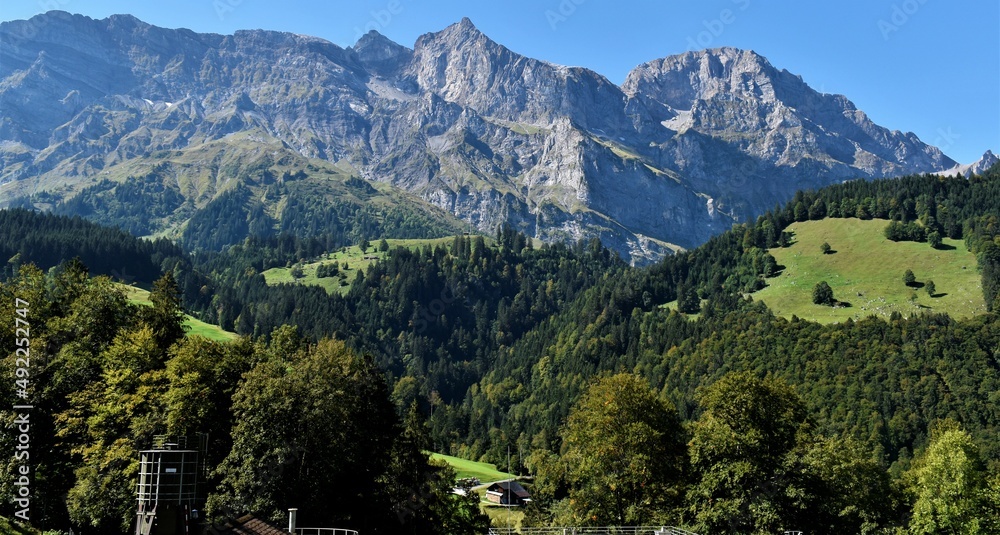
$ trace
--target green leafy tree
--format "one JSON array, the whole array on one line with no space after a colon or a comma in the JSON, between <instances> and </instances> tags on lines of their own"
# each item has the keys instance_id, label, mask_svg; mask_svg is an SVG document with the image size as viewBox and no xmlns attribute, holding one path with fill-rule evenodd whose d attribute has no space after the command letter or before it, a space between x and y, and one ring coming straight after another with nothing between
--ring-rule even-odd
<instances>
[{"instance_id":1,"label":"green leafy tree","mask_svg":"<svg viewBox=\"0 0 1000 535\"><path fill-rule=\"evenodd\" d=\"M782 248L786 248L790 246L792 241L792 234L786 231L781 231L779 235L778 242L778 246Z\"/></svg>"},{"instance_id":2,"label":"green leafy tree","mask_svg":"<svg viewBox=\"0 0 1000 535\"><path fill-rule=\"evenodd\" d=\"M386 435L378 426L393 425L394 417L386 394L384 406L379 406L380 396L365 390L373 387L378 391L379 380L373 369L340 342L324 341L311 351L294 332L277 332L264 360L249 371L233 397L234 427L232 432L233 448L216 472L223 478L219 490L209 501L211 510L252 511L274 518L282 517L285 504L296 503L302 511L326 522L342 520L347 511L367 509L358 500L359 495L372 492L379 465L385 466L389 459ZM353 480L350 488L335 482Z\"/></svg>"},{"instance_id":3,"label":"green leafy tree","mask_svg":"<svg viewBox=\"0 0 1000 535\"><path fill-rule=\"evenodd\" d=\"M389 245L385 238L382 238L379 243L378 248L379 252L387 252L389 249Z\"/></svg>"},{"instance_id":4,"label":"green leafy tree","mask_svg":"<svg viewBox=\"0 0 1000 535\"><path fill-rule=\"evenodd\" d=\"M829 243L825 242L821 245L821 250L822 254L830 254L832 250L832 248Z\"/></svg>"},{"instance_id":5,"label":"green leafy tree","mask_svg":"<svg viewBox=\"0 0 1000 535\"><path fill-rule=\"evenodd\" d=\"M932 231L927 234L927 240L930 246L936 249L941 247L942 243L942 238L941 234L937 231Z\"/></svg>"},{"instance_id":6,"label":"green leafy tree","mask_svg":"<svg viewBox=\"0 0 1000 535\"><path fill-rule=\"evenodd\" d=\"M834 297L832 289L824 280L815 285L812 295L813 303L828 306L834 304Z\"/></svg>"},{"instance_id":7,"label":"green leafy tree","mask_svg":"<svg viewBox=\"0 0 1000 535\"><path fill-rule=\"evenodd\" d=\"M867 220L872 218L871 214L867 206L863 203L858 203L854 214L858 219Z\"/></svg>"},{"instance_id":8,"label":"green leafy tree","mask_svg":"<svg viewBox=\"0 0 1000 535\"><path fill-rule=\"evenodd\" d=\"M987 487L983 495L984 501L983 521L981 523L984 532L995 534L1000 533L1000 472L994 471L988 482Z\"/></svg>"},{"instance_id":9,"label":"green leafy tree","mask_svg":"<svg viewBox=\"0 0 1000 535\"><path fill-rule=\"evenodd\" d=\"M936 287L933 281L932 280L928 280L925 285L925 290L926 288L927 293L930 297L934 297L936 294Z\"/></svg>"},{"instance_id":10,"label":"green leafy tree","mask_svg":"<svg viewBox=\"0 0 1000 535\"><path fill-rule=\"evenodd\" d=\"M782 532L785 519L794 516L795 504L791 497L798 492L789 484L793 473L787 465L787 456L796 448L796 436L807 422L804 403L789 385L773 378L759 379L750 372L729 373L701 393L698 400L704 411L693 427L693 435L690 445L691 460L697 481L688 494L687 502L691 507L697 532L725 533Z\"/></svg>"},{"instance_id":11,"label":"green leafy tree","mask_svg":"<svg viewBox=\"0 0 1000 535\"><path fill-rule=\"evenodd\" d=\"M3 302L15 304L15 296L29 302L31 306L23 311L30 322L32 357L30 363L31 376L39 379L29 401L38 409L31 416L32 438L30 455L32 486L31 520L37 526L64 525L69 522L68 497L76 482L76 473L87 463L104 457L108 471L101 476L107 484L95 498L128 488L128 479L123 480L115 462L105 455L108 451L88 442L93 435L82 420L78 420L77 433L65 436L62 416L75 407L87 415L93 415L93 406L73 399L79 391L102 392L101 379L104 372L102 356L123 330L135 327L136 306L129 303L122 292L105 277L87 279L87 268L78 262L71 261L44 274L32 265L22 266L16 278L0 285L0 296ZM10 306L0 311L0 345L6 352L0 366L4 372L14 377L15 358L21 356L14 353L15 309ZM9 504L17 492L13 484L19 467L14 463L0 463L0 489L0 498ZM106 501L94 507L106 528L116 531L117 519L107 506L115 507L114 501ZM0 445L14 452L16 434L5 433ZM0 389L4 398L15 404L12 380L9 387ZM13 414L5 411L2 418L13 420ZM101 435L111 441L119 437L109 434Z\"/></svg>"},{"instance_id":12,"label":"green leafy tree","mask_svg":"<svg viewBox=\"0 0 1000 535\"><path fill-rule=\"evenodd\" d=\"M366 526L373 531L435 532L420 526L445 526L445 533L459 533L454 526L484 526L478 511L470 511L465 501L451 495L452 479L429 466L419 449L424 442L417 433L403 433L381 371L367 358L359 356L340 341L324 340L311 347L292 328L282 328L275 332L259 363L247 373L233 397L232 449L215 471L221 482L207 504L211 514L254 512L276 520L284 517L287 504L297 504L302 518L319 525Z\"/></svg>"},{"instance_id":13,"label":"green leafy tree","mask_svg":"<svg viewBox=\"0 0 1000 535\"><path fill-rule=\"evenodd\" d=\"M417 514L420 518L419 525L412 526L408 524L418 524L417 520L406 522L408 531L426 534L469 535L487 533L492 525L489 516L482 511L479 494L468 483L460 487L461 493L454 492L457 474L443 460L430 465L432 470L436 470L436 476L429 481L429 494L426 498L426 510L418 510Z\"/></svg>"},{"instance_id":14,"label":"green leafy tree","mask_svg":"<svg viewBox=\"0 0 1000 535\"><path fill-rule=\"evenodd\" d=\"M786 519L787 524L810 533L848 533L867 534L885 533L888 528L894 527L901 514L902 500L901 492L894 484L880 459L872 452L872 448L852 438L805 438L785 463L796 481L790 486L794 500L794 515Z\"/></svg>"},{"instance_id":15,"label":"green leafy tree","mask_svg":"<svg viewBox=\"0 0 1000 535\"><path fill-rule=\"evenodd\" d=\"M402 432L395 441L389 467L382 476L381 483L387 494L393 511L407 533L433 534L440 533L457 535L483 533L489 530L490 518L480 509L479 494L469 487L463 488L464 495L453 492L456 473L444 462L429 462L426 452L431 446L426 425L419 412L416 401L409 406Z\"/></svg>"},{"instance_id":16,"label":"green leafy tree","mask_svg":"<svg viewBox=\"0 0 1000 535\"><path fill-rule=\"evenodd\" d=\"M985 241L981 244L981 248L977 255L977 261L982 274L982 287L985 302L989 311L995 311L1000 309L997 305L1000 305L1000 247L991 239Z\"/></svg>"},{"instance_id":17,"label":"green leafy tree","mask_svg":"<svg viewBox=\"0 0 1000 535\"><path fill-rule=\"evenodd\" d=\"M209 466L216 466L232 446L228 433L219 433L217 429L230 429L232 425L232 398L243 374L251 369L257 358L253 344L246 338L224 343L209 340L203 337L195 336L186 338L171 349L171 358L166 364L166 377L168 385L164 398L166 413L165 427L168 434L178 436L207 432L209 436Z\"/></svg>"},{"instance_id":18,"label":"green leafy tree","mask_svg":"<svg viewBox=\"0 0 1000 535\"><path fill-rule=\"evenodd\" d=\"M644 380L629 374L621 374L602 379L590 386L570 412L563 434L564 445L562 458L571 506L579 522L598 525L639 525L650 522L656 512L674 505L681 495L681 485L686 463L683 429L675 408L669 403L657 397Z\"/></svg>"},{"instance_id":19,"label":"green leafy tree","mask_svg":"<svg viewBox=\"0 0 1000 535\"><path fill-rule=\"evenodd\" d=\"M912 287L916 282L916 278L911 269L907 269L904 275L903 280L905 285Z\"/></svg>"},{"instance_id":20,"label":"green leafy tree","mask_svg":"<svg viewBox=\"0 0 1000 535\"><path fill-rule=\"evenodd\" d=\"M923 456L918 458L909 475L912 481L911 491L916 498L910 523L910 532L916 534L939 534L943 533L970 534L986 533L985 515L991 507L995 512L995 505L985 501L987 487L984 475L985 470L976 445L968 433L960 429L952 428L939 433L931 442Z\"/></svg>"},{"instance_id":21,"label":"green leafy tree","mask_svg":"<svg viewBox=\"0 0 1000 535\"><path fill-rule=\"evenodd\" d=\"M75 482L66 499L70 517L76 524L89 527L103 533L118 533L126 531L134 519L134 496L138 465L138 452L141 447L147 446L163 421L164 411L162 394L166 386L162 369L155 369L163 353L151 328L147 326L140 329L121 333L101 356L102 371L100 380L69 395L70 408L56 417L61 426L57 434L73 447L73 451L82 457L82 462L75 472Z\"/></svg>"}]
</instances>

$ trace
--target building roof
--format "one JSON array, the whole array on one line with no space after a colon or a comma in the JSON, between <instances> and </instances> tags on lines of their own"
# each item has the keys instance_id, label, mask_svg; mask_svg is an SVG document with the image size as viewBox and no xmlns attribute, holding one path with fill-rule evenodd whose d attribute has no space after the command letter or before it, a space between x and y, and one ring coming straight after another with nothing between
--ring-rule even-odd
<instances>
[{"instance_id":1,"label":"building roof","mask_svg":"<svg viewBox=\"0 0 1000 535\"><path fill-rule=\"evenodd\" d=\"M212 528L207 532L211 535L288 535L287 531L276 527L268 522L257 518L253 514L248 514L235 520L231 519L220 529Z\"/></svg>"},{"instance_id":2,"label":"building roof","mask_svg":"<svg viewBox=\"0 0 1000 535\"><path fill-rule=\"evenodd\" d=\"M523 499L530 499L530 494L516 481L502 481L500 482L496 482L490 485L488 492L504 493L509 492L516 497Z\"/></svg>"}]
</instances>

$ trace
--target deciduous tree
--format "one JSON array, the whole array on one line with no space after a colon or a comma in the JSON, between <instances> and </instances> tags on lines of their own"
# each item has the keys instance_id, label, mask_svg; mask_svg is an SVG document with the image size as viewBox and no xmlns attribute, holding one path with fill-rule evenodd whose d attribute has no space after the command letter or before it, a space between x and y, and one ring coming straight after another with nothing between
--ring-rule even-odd
<instances>
[{"instance_id":1,"label":"deciduous tree","mask_svg":"<svg viewBox=\"0 0 1000 535\"><path fill-rule=\"evenodd\" d=\"M813 303L823 305L832 305L834 301L834 297L832 289L825 281L821 281L814 286L812 297Z\"/></svg>"},{"instance_id":2,"label":"deciduous tree","mask_svg":"<svg viewBox=\"0 0 1000 535\"><path fill-rule=\"evenodd\" d=\"M966 534L977 534L986 532L984 523L987 507L994 507L984 501L986 488L985 470L977 447L968 433L957 427L943 431L934 437L923 456L918 459L910 473L913 482L911 489L916 498L909 530L915 534L938 534L943 533Z\"/></svg>"},{"instance_id":3,"label":"deciduous tree","mask_svg":"<svg viewBox=\"0 0 1000 535\"><path fill-rule=\"evenodd\" d=\"M790 386L773 378L761 379L749 372L729 373L699 395L699 401L704 411L694 426L690 447L691 461L698 481L688 494L688 500L696 521L696 531L718 533L781 532L785 519L793 515L793 503L788 492L791 476L785 458L796 446L796 436L806 423L806 412L803 402Z\"/></svg>"},{"instance_id":4,"label":"deciduous tree","mask_svg":"<svg viewBox=\"0 0 1000 535\"><path fill-rule=\"evenodd\" d=\"M621 374L602 379L593 384L573 407L563 432L565 473L570 487L570 502L580 522L599 525L641 525L650 521L656 512L676 504L681 495L681 485L686 463L683 429L674 406L656 395L644 380L629 374Z\"/></svg>"}]
</instances>

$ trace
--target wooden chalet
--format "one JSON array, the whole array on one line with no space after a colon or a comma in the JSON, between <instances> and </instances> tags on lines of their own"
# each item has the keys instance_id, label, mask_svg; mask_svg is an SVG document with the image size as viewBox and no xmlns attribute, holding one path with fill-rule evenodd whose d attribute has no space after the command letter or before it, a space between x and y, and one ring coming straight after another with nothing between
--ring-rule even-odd
<instances>
[{"instance_id":1,"label":"wooden chalet","mask_svg":"<svg viewBox=\"0 0 1000 535\"><path fill-rule=\"evenodd\" d=\"M518 506L524 506L531 501L530 494L516 481L503 481L491 484L488 488L486 494L487 500L491 502L503 505Z\"/></svg>"}]
</instances>

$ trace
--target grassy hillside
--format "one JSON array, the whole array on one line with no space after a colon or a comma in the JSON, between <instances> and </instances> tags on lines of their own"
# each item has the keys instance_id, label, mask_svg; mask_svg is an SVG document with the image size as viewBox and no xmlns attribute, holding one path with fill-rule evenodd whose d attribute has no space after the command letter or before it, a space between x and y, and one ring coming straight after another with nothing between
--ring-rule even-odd
<instances>
[{"instance_id":1,"label":"grassy hillside","mask_svg":"<svg viewBox=\"0 0 1000 535\"><path fill-rule=\"evenodd\" d=\"M380 240L371 240L367 253L363 253L358 246L350 246L328 254L317 260L302 265L302 276L297 279L293 276L291 267L273 268L262 272L268 285L272 285L297 283L297 284L322 286L330 295L335 292L346 293L357 274L358 270L364 270L375 261L384 257L386 253L377 251ZM401 247L416 249L426 245L433 247L439 245L450 246L454 237L429 239L387 239L390 248ZM316 273L318 267L323 264L331 264L335 262L339 264L340 276L317 278ZM347 269L342 268L346 262Z\"/></svg>"},{"instance_id":2,"label":"grassy hillside","mask_svg":"<svg viewBox=\"0 0 1000 535\"><path fill-rule=\"evenodd\" d=\"M509 527L513 529L520 529L525 515L523 508L502 506L490 503L483 503L481 508L491 519L492 526L503 528Z\"/></svg>"},{"instance_id":3,"label":"grassy hillside","mask_svg":"<svg viewBox=\"0 0 1000 535\"><path fill-rule=\"evenodd\" d=\"M455 471L459 479L475 477L479 479L484 484L490 482L505 480L514 478L515 476L508 473L502 472L493 464L471 461L455 457L437 453L431 453L431 460L442 460L448 463Z\"/></svg>"},{"instance_id":4,"label":"grassy hillside","mask_svg":"<svg viewBox=\"0 0 1000 535\"><path fill-rule=\"evenodd\" d=\"M428 237L463 231L469 225L420 197L385 182L369 182L358 177L358 170L345 162L334 163L305 157L264 131L251 129L208 140L193 138L184 149L160 150L110 164L97 177L73 158L31 181L30 187L13 183L0 189L0 207L15 200L28 202L38 210L53 210L60 215L79 216L106 225L118 227L136 236L165 237L181 241L186 248L219 250L226 245L242 242L247 236L281 233L311 236L327 233L337 237L337 244L366 233L410 237Z\"/></svg>"},{"instance_id":5,"label":"grassy hillside","mask_svg":"<svg viewBox=\"0 0 1000 535\"><path fill-rule=\"evenodd\" d=\"M199 335L212 340L221 341L227 341L236 339L238 335L224 330L218 326L204 322L187 314L184 322L188 336ZM130 301L145 306L151 306L149 299L149 292L144 289L132 286L122 284L121 287L125 289L126 294Z\"/></svg>"},{"instance_id":6,"label":"grassy hillside","mask_svg":"<svg viewBox=\"0 0 1000 535\"><path fill-rule=\"evenodd\" d=\"M491 519L493 526L509 526L519 528L524 517L524 512L522 508L501 506L487 501L486 496L487 483L516 478L513 474L502 472L493 464L471 461L437 453L431 453L431 460L444 460L454 469L459 479L475 477L481 481L482 485L476 489L481 501L481 508Z\"/></svg>"},{"instance_id":7,"label":"grassy hillside","mask_svg":"<svg viewBox=\"0 0 1000 535\"><path fill-rule=\"evenodd\" d=\"M947 313L958 319L986 312L975 257L966 250L963 241L946 239L941 249L934 249L925 243L888 241L883 234L888 221L848 218L795 223L787 229L794 234L794 244L787 248L777 248L769 251L784 269L780 275L768 280L768 287L754 294L753 298L762 301L777 314L786 317L796 316L824 323L838 322L851 318L857 319L872 315L887 317L895 311L905 316L926 311ZM812 304L812 289L819 281L826 281L832 289L835 299L850 304L844 309ZM919 287L907 287L902 280L907 269L913 270ZM932 280L936 288L935 296L931 297L922 285ZM831 246L832 254L823 254L820 247L825 242Z\"/></svg>"}]
</instances>

